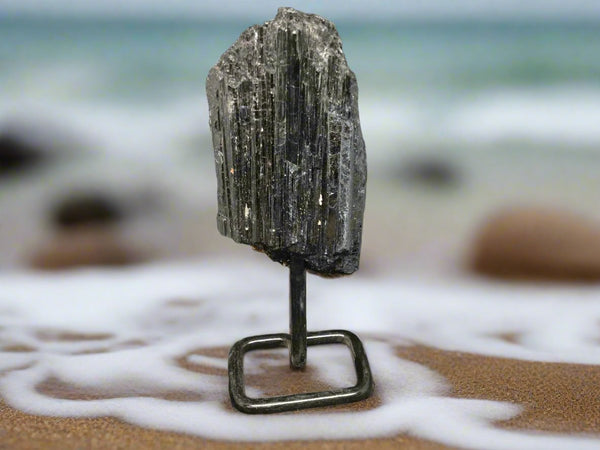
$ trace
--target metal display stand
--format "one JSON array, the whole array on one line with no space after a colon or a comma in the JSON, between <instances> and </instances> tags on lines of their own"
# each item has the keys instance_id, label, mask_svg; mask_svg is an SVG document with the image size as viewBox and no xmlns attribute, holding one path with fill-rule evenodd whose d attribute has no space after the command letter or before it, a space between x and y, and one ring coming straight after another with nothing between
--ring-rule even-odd
<instances>
[{"instance_id":1,"label":"metal display stand","mask_svg":"<svg viewBox=\"0 0 600 450\"><path fill-rule=\"evenodd\" d=\"M329 330L314 332L307 332L306 319L306 270L303 260L293 260L290 265L290 333L260 335L244 338L234 344L229 353L229 391L232 403L239 410L245 413L255 414L283 412L315 407L344 404L362 400L370 396L373 389L372 377L367 357L360 339L352 332L344 330ZM321 345L327 344L344 344L348 346L353 356L357 379L357 383L351 387L319 392L303 393L265 398L251 398L246 395L244 379L244 354L252 350L288 347L290 355L290 367L295 370L302 370L306 365L308 346Z\"/></svg>"}]
</instances>

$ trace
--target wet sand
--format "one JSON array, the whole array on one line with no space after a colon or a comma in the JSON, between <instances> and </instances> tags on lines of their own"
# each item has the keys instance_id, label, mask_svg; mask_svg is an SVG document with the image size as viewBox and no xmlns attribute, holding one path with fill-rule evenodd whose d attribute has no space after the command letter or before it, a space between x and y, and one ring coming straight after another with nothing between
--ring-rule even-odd
<instances>
[{"instance_id":1,"label":"wet sand","mask_svg":"<svg viewBox=\"0 0 600 450\"><path fill-rule=\"evenodd\" d=\"M597 391L600 380L600 366L589 365L533 362L446 351L420 346L398 347L398 357L421 364L443 376L451 386L451 396L458 398L470 398L506 401L521 405L524 412L509 420L496 423L499 428L558 433L584 433L588 436L600 433L600 396ZM204 448L227 449L354 449L365 448L445 449L451 447L406 435L387 438L349 441L306 441L259 443L208 441L198 437L156 430L145 429L108 417L88 419L43 417L26 414L0 403L0 448L21 449L72 449L79 448L106 449L110 448L151 449L166 448L181 449ZM278 393L322 388L309 371L300 378L292 376L285 377L282 369L274 371L262 380L248 380L266 386L277 386ZM39 387L44 393L63 398L94 398L94 393L77 391L63 384L49 382ZM378 408L377 392L369 401L337 408L342 410L353 409ZM227 349L206 349L207 354L221 355ZM185 398L186 393L181 393L176 397ZM309 410L295 414L310 414ZM206 367L206 371L220 370Z\"/></svg>"}]
</instances>

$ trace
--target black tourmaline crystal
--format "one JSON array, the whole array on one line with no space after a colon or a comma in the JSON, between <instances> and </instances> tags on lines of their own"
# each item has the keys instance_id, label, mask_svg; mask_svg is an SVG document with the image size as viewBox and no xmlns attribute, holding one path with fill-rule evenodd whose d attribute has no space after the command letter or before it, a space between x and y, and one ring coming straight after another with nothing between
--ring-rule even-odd
<instances>
[{"instance_id":1,"label":"black tourmaline crystal","mask_svg":"<svg viewBox=\"0 0 600 450\"><path fill-rule=\"evenodd\" d=\"M206 83L218 183L218 228L221 234L265 252L274 260L287 264L293 259L304 260L307 270L323 275L349 274L357 270L359 262L367 167L358 113L358 90L356 80L345 59L340 38L333 24L320 16L302 13L291 8L280 8L274 20L248 28L210 71Z\"/></svg>"}]
</instances>

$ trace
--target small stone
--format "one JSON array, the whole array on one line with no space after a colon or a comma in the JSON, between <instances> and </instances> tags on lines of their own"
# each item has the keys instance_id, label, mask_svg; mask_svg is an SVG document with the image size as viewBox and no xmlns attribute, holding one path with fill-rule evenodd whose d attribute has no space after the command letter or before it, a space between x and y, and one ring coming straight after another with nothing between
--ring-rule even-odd
<instances>
[{"instance_id":1,"label":"small stone","mask_svg":"<svg viewBox=\"0 0 600 450\"><path fill-rule=\"evenodd\" d=\"M42 163L46 159L46 155L39 149L32 145L27 143L16 135L11 133L5 132L0 135L0 175L16 173L30 169Z\"/></svg>"},{"instance_id":2,"label":"small stone","mask_svg":"<svg viewBox=\"0 0 600 450\"><path fill-rule=\"evenodd\" d=\"M479 231L474 244L471 266L475 272L493 277L509 279L534 279L552 281L600 281L600 224L588 219L566 211L535 208L519 208L502 211L489 218Z\"/></svg>"},{"instance_id":3,"label":"small stone","mask_svg":"<svg viewBox=\"0 0 600 450\"><path fill-rule=\"evenodd\" d=\"M424 156L405 161L398 172L398 176L402 180L412 184L416 184L438 188L445 188L454 187L459 184L461 177L457 167L449 161L443 158L434 156Z\"/></svg>"},{"instance_id":4,"label":"small stone","mask_svg":"<svg viewBox=\"0 0 600 450\"><path fill-rule=\"evenodd\" d=\"M322 17L297 11L291 8L280 8L274 20L248 28L211 70L206 84L218 184L218 228L221 234L265 252L273 260L287 264L293 259L303 259L308 270L323 275L349 274L357 270L359 263L367 170L365 150L358 114L358 90L355 76L347 65L340 38L333 24Z\"/></svg>"},{"instance_id":5,"label":"small stone","mask_svg":"<svg viewBox=\"0 0 600 450\"><path fill-rule=\"evenodd\" d=\"M92 193L84 194L82 193L69 196L58 203L53 209L51 213L52 223L59 228L70 228L85 225L110 225L119 222L123 217L123 212L116 202L104 195Z\"/></svg>"}]
</instances>

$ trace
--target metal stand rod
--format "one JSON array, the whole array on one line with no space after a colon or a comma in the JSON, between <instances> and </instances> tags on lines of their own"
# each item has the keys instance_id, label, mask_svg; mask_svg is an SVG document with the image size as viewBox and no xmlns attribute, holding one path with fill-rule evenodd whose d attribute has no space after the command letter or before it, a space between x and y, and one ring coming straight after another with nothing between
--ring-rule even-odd
<instances>
[{"instance_id":1,"label":"metal stand rod","mask_svg":"<svg viewBox=\"0 0 600 450\"><path fill-rule=\"evenodd\" d=\"M291 340L290 349L290 366L294 369L302 369L306 366L307 344L306 305L306 272L304 260L294 258L290 263L290 333Z\"/></svg>"},{"instance_id":2,"label":"metal stand rod","mask_svg":"<svg viewBox=\"0 0 600 450\"><path fill-rule=\"evenodd\" d=\"M306 270L305 261L300 259L292 259L289 264L290 272L290 333L284 333L253 336L237 341L231 349L228 357L229 393L233 406L244 413L252 414L273 413L333 405L338 405L363 400L371 395L373 388L373 381L367 357L360 339L354 334L345 330L329 330L307 333L306 320ZM357 383L351 387L315 392L301 393L263 398L250 397L246 395L244 379L244 356L247 352L260 349L262 350L288 346L291 368L297 370L305 368L307 355L307 345L326 345L329 344L345 344L353 356Z\"/></svg>"}]
</instances>

